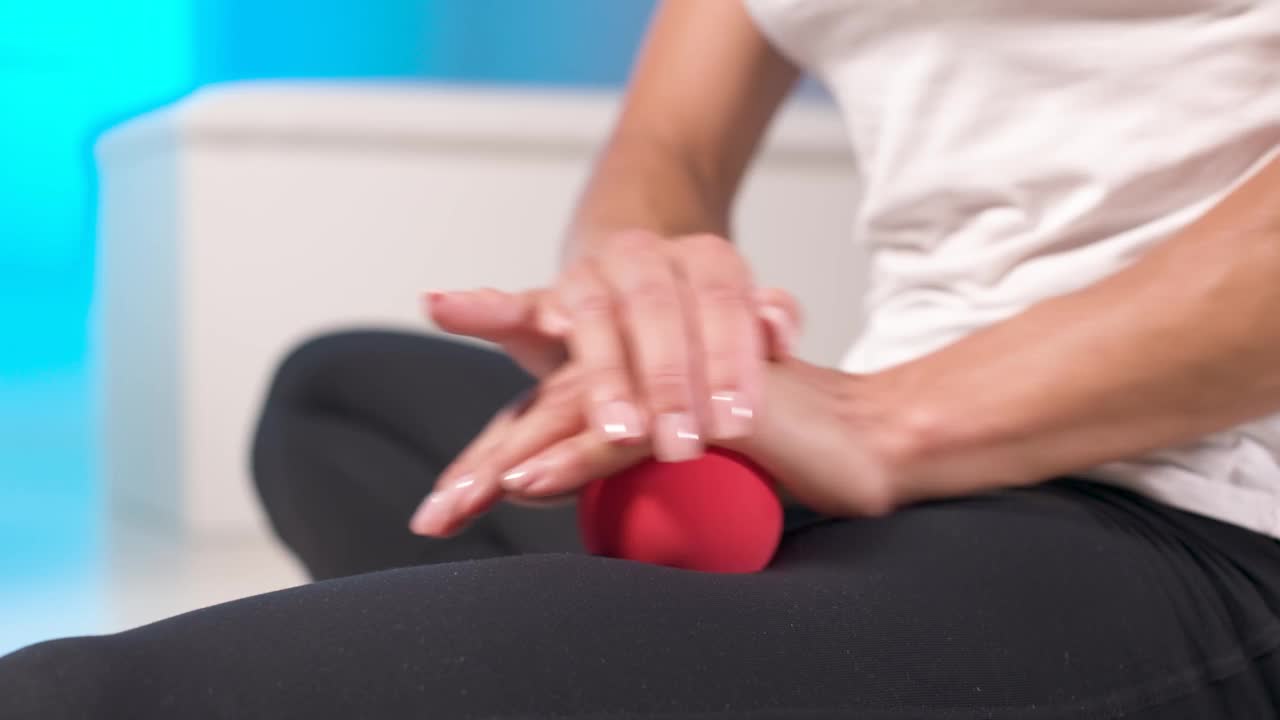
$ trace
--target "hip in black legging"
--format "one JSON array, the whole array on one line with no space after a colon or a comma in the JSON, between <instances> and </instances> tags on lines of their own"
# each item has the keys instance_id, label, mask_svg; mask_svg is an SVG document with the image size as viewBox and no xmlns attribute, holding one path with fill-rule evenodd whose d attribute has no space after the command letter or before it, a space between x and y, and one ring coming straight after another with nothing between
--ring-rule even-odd
<instances>
[{"instance_id":1,"label":"hip in black legging","mask_svg":"<svg viewBox=\"0 0 1280 720\"><path fill-rule=\"evenodd\" d=\"M323 582L215 606L116 635L45 642L0 659L0 718L670 718L826 719L987 718L1272 718L1280 704L1280 543L1260 535L1166 507L1117 489L1073 479L964 499L923 504L872 520L815 519L792 526L769 570L745 577L702 574L581 555L569 511L502 508L447 542L414 537L404 523L438 472L498 406L531 381L498 354L446 341L382 332L327 337L304 347L287 361L271 393L253 458L257 483L280 536Z\"/></svg>"}]
</instances>

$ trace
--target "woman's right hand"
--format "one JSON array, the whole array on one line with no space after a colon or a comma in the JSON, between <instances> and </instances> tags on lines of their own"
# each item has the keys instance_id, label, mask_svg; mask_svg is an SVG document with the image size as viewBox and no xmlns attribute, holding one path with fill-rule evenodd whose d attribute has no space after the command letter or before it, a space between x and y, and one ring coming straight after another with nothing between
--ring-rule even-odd
<instances>
[{"instance_id":1,"label":"woman's right hand","mask_svg":"<svg viewBox=\"0 0 1280 720\"><path fill-rule=\"evenodd\" d=\"M747 436L760 409L765 356L762 321L787 345L799 310L785 291L756 292L747 264L727 240L708 234L669 239L644 230L619 232L592 245L592 249L566 267L552 288L513 295L496 291L429 294L429 314L441 329L497 342L522 365L541 378L571 356L587 379L585 415L603 440L626 443L649 439L659 460L678 461L699 457L707 440L725 440Z\"/></svg>"}]
</instances>

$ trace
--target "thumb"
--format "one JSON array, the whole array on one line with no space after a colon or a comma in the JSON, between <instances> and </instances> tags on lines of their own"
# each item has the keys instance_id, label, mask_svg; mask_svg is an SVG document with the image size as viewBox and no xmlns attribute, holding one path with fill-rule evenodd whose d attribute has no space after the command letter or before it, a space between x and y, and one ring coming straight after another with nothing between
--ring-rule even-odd
<instances>
[{"instance_id":1,"label":"thumb","mask_svg":"<svg viewBox=\"0 0 1280 720\"><path fill-rule=\"evenodd\" d=\"M511 293L490 289L455 292L426 292L423 297L423 313L443 331L499 342L513 335L535 330L533 323L539 290Z\"/></svg>"},{"instance_id":2,"label":"thumb","mask_svg":"<svg viewBox=\"0 0 1280 720\"><path fill-rule=\"evenodd\" d=\"M803 313L797 300L787 291L775 288L757 289L755 298L757 313L765 331L767 351L771 360L780 360L792 355L803 325Z\"/></svg>"},{"instance_id":3,"label":"thumb","mask_svg":"<svg viewBox=\"0 0 1280 720\"><path fill-rule=\"evenodd\" d=\"M565 360L565 349L560 337L545 331L544 290L535 290L513 293L485 289L465 292L430 292L423 295L423 311L440 329L454 334L468 336L496 343L518 364L539 378L560 366Z\"/></svg>"}]
</instances>

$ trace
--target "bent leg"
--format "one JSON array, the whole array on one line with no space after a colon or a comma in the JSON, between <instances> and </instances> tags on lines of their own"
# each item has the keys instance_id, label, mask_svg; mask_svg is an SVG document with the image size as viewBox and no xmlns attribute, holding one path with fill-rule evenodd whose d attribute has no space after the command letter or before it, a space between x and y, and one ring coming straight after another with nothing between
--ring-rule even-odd
<instances>
[{"instance_id":1,"label":"bent leg","mask_svg":"<svg viewBox=\"0 0 1280 720\"><path fill-rule=\"evenodd\" d=\"M499 556L522 552L569 551L579 548L571 509L537 510L504 505L456 537L445 540L416 537L407 530L408 518L445 468L502 405L534 381L500 353L442 338L389 332L368 331L336 334L312 340L294 351L277 372L260 422L253 453L254 478L269 517L278 534L316 577L323 579L409 565Z\"/></svg>"},{"instance_id":2,"label":"bent leg","mask_svg":"<svg viewBox=\"0 0 1280 720\"><path fill-rule=\"evenodd\" d=\"M1197 719L1275 716L1279 670L1280 551L1273 541L1085 483L1055 483L1043 487L911 508L882 519L817 523L788 536L773 567L756 575L712 575L584 556L538 555L400 569L320 583L220 605L109 637L55 641L0 660L0 696L41 717L220 718L630 718L1015 718Z\"/></svg>"}]
</instances>

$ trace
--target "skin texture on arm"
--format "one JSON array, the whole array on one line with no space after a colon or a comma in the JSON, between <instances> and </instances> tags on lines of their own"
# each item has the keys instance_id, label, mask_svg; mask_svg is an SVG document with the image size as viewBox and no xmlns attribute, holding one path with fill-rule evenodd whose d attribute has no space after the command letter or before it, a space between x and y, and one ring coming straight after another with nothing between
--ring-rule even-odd
<instances>
[{"instance_id":1,"label":"skin texture on arm","mask_svg":"<svg viewBox=\"0 0 1280 720\"><path fill-rule=\"evenodd\" d=\"M741 179L771 118L798 78L798 70L759 33L741 2L706 2L702 0L666 0L659 6L637 59L619 120L598 160L572 220L566 242L566 257L573 257L615 231L643 229L668 237L706 232L728 238L730 209Z\"/></svg>"},{"instance_id":2,"label":"skin texture on arm","mask_svg":"<svg viewBox=\"0 0 1280 720\"><path fill-rule=\"evenodd\" d=\"M1016 316L915 361L854 381L875 386L894 414L887 427L869 431L887 438L902 467L895 494L901 502L969 493L1002 486L1025 484L1182 443L1280 410L1280 160L1271 163L1197 221L1116 274L1080 291L1046 300Z\"/></svg>"}]
</instances>

